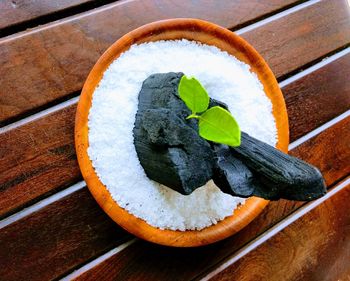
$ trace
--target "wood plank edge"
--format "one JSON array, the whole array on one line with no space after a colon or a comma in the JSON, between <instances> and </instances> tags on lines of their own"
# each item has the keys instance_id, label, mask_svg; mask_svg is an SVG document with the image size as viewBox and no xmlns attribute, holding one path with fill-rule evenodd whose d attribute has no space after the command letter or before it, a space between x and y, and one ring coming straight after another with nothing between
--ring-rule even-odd
<instances>
[{"instance_id":1,"label":"wood plank edge","mask_svg":"<svg viewBox=\"0 0 350 281\"><path fill-rule=\"evenodd\" d=\"M307 68L302 70L298 73L290 77L285 79L279 83L280 88L282 88L316 71L320 69L350 53L350 47L346 47L346 48L339 51L331 55L326 57L320 61L312 65Z\"/></svg>"},{"instance_id":2,"label":"wood plank edge","mask_svg":"<svg viewBox=\"0 0 350 281\"><path fill-rule=\"evenodd\" d=\"M69 273L60 279L62 281L67 281L72 280L76 278L82 274L86 272L100 263L117 254L129 246L133 244L139 240L138 238L134 238L110 250L104 254L96 258L82 266Z\"/></svg>"},{"instance_id":3,"label":"wood plank edge","mask_svg":"<svg viewBox=\"0 0 350 281\"><path fill-rule=\"evenodd\" d=\"M126 4L134 0L104 0L105 4L101 4L100 6L93 9L86 9L87 11L76 14L75 15L67 16L61 19L55 20L51 19L50 21L45 24L41 24L40 26L34 27L28 30L24 30L10 35L4 36L0 36L0 43L8 41L13 40L19 37L31 35L31 34L45 30L55 26L68 23L72 21L86 17L91 15L96 14L115 7L117 6ZM289 14L289 10L293 11L293 9L299 6L305 5L305 2L309 2L311 1L305 0L296 0L294 3L288 4L271 12L265 14L254 19L238 25L233 27L233 26L226 27L231 30L236 30L238 28L242 29L250 26L274 16L281 13L286 12L282 16ZM311 0L312 3L314 1L318 2L321 0ZM0 34L1 35L1 29Z\"/></svg>"},{"instance_id":4,"label":"wood plank edge","mask_svg":"<svg viewBox=\"0 0 350 281\"><path fill-rule=\"evenodd\" d=\"M44 112L51 113L51 108L53 109L52 112L56 111L60 109L60 105L63 104L67 103L67 106L75 102L70 103L69 101L74 100L74 98L76 103L78 102L81 91L80 89L79 91L75 91L63 97L54 100L39 106L23 112L17 115L15 115L6 119L2 121L0 121L0 132L1 134L3 128L11 127L13 123L16 127L18 127L18 123L23 125L29 121L32 121L32 119L36 119L37 114L39 114L39 117L45 115L41 113Z\"/></svg>"},{"instance_id":5,"label":"wood plank edge","mask_svg":"<svg viewBox=\"0 0 350 281\"><path fill-rule=\"evenodd\" d=\"M293 150L293 149L307 141L312 138L316 136L334 125L350 116L350 109L345 112L332 119L313 130L296 140L289 145L289 151Z\"/></svg>"},{"instance_id":6,"label":"wood plank edge","mask_svg":"<svg viewBox=\"0 0 350 281\"><path fill-rule=\"evenodd\" d=\"M45 116L66 108L71 105L76 104L77 104L79 100L79 96L77 96L70 99L60 103L38 112L28 116L24 118L9 124L2 127L0 127L0 134L1 134L25 125L28 123L33 122L41 118L45 118Z\"/></svg>"},{"instance_id":7,"label":"wood plank edge","mask_svg":"<svg viewBox=\"0 0 350 281\"><path fill-rule=\"evenodd\" d=\"M28 207L21 210L5 218L0 221L0 229L4 228L13 223L22 219L23 218L28 216L63 198L68 196L73 193L87 186L84 181L81 181L67 188L41 200Z\"/></svg>"},{"instance_id":8,"label":"wood plank edge","mask_svg":"<svg viewBox=\"0 0 350 281\"><path fill-rule=\"evenodd\" d=\"M307 69L322 61L347 49L350 47L350 42L349 42L344 45L329 52L299 67L277 78L278 82L281 82L287 80L292 77L293 77L301 72L305 69Z\"/></svg>"},{"instance_id":9,"label":"wood plank edge","mask_svg":"<svg viewBox=\"0 0 350 281\"><path fill-rule=\"evenodd\" d=\"M257 25L255 26L261 26L267 23L271 22L275 20L291 13L292 13L294 8L298 10L299 10L306 7L302 6L305 2L309 2L311 0L299 0L287 5L277 9L271 12L267 13L252 20L250 20L242 24L239 24L234 27L228 28L230 30L238 34L244 32L244 29L247 29L252 26ZM251 28L247 31L254 29L255 28ZM297 9L300 5L301 7L302 8ZM259 23L263 24L259 25Z\"/></svg>"},{"instance_id":10,"label":"wood plank edge","mask_svg":"<svg viewBox=\"0 0 350 281\"><path fill-rule=\"evenodd\" d=\"M267 24L286 16L299 11L303 9L311 6L320 2L322 0L311 0L306 2L304 1L300 2L298 5L294 5L290 7L287 9L280 11L277 13L263 19L262 20L247 26L243 27L239 29L229 29L235 32L236 34L241 35L244 33L248 32L261 27Z\"/></svg>"},{"instance_id":11,"label":"wood plank edge","mask_svg":"<svg viewBox=\"0 0 350 281\"><path fill-rule=\"evenodd\" d=\"M17 23L9 25L0 29L0 39L4 37L10 36L17 33L24 32L28 29L33 29L39 26L48 24L51 22L64 19L65 18L74 16L78 14L86 12L90 10L98 8L102 6L110 4L114 2L120 1L122 0L102 0L98 1L90 1L65 8L61 10L57 10L49 13L37 16L27 20L20 21Z\"/></svg>"},{"instance_id":12,"label":"wood plank edge","mask_svg":"<svg viewBox=\"0 0 350 281\"><path fill-rule=\"evenodd\" d=\"M213 268L209 269L207 272L196 278L196 280L207 281L230 266L249 253L277 234L281 231L312 210L336 194L343 189L350 185L350 176L348 176L329 190L326 195L314 201L305 204L296 210L279 222L258 236L253 240L238 250L228 257L218 265Z\"/></svg>"}]
</instances>

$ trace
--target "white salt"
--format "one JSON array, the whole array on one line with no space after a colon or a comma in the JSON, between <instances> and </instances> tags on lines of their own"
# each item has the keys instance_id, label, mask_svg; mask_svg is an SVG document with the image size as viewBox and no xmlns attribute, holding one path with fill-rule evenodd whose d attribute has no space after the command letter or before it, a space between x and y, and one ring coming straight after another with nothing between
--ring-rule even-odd
<instances>
[{"instance_id":1,"label":"white salt","mask_svg":"<svg viewBox=\"0 0 350 281\"><path fill-rule=\"evenodd\" d=\"M220 191L211 181L188 196L182 195L149 179L146 175L138 159L133 142L133 128L138 105L138 95L144 80L152 73L182 72L189 76L193 76L200 80L211 97L219 100L227 104L229 109L238 122L242 130L259 139L272 145L276 144L276 128L271 103L264 93L262 85L255 74L251 73L249 65L241 62L229 54L214 47L184 40L176 41L161 41L133 46L109 66L93 95L92 106L89 113L89 143L88 154L99 178L109 191L116 202L130 213L144 220L149 224L162 229L181 230L188 230L201 229L216 223L231 215L240 204L244 204L244 199L231 196Z\"/></svg>"}]
</instances>

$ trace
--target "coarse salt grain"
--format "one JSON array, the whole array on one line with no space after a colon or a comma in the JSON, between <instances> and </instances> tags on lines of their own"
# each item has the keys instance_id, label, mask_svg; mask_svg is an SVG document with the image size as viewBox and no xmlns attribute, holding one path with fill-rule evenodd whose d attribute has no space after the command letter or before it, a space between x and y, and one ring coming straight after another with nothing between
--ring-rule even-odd
<instances>
[{"instance_id":1,"label":"coarse salt grain","mask_svg":"<svg viewBox=\"0 0 350 281\"><path fill-rule=\"evenodd\" d=\"M146 175L138 159L133 141L133 128L138 105L138 95L144 80L152 73L182 72L189 76L193 76L199 79L211 97L219 100L227 104L229 109L238 122L242 130L259 139L272 145L276 144L276 129L275 122L272 112L272 104L263 91L263 87L256 75L251 72L249 66L215 47L186 40L161 41L132 46L109 66L94 93L88 121L89 133L89 143L88 154L99 178L109 191L112 197L119 205L130 213L144 220L149 224L162 229L181 230L199 230L216 223L231 215L240 204L244 204L244 199L231 196L222 192L210 181L204 186L196 190L190 195L184 196L149 179Z\"/></svg>"}]
</instances>

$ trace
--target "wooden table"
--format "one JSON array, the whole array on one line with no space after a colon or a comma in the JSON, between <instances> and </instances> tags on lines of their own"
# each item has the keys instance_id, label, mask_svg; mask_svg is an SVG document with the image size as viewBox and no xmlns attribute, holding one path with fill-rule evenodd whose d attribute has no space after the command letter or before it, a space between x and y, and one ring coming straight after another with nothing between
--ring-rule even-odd
<instances>
[{"instance_id":1,"label":"wooden table","mask_svg":"<svg viewBox=\"0 0 350 281\"><path fill-rule=\"evenodd\" d=\"M57 1L41 0L5 0L0 2L0 264L0 280L49 280L53 279L104 280L299 280L350 280L350 43L350 6L347 0L302 1L290 0L268 0L264 1L244 0L122 0L118 1L66 0ZM221 242L205 247L189 249L165 248L132 237L107 217L98 206L85 186L78 168L73 141L74 116L79 93L88 72L105 49L125 33L143 24L156 20L175 17L193 17L211 21L235 31L253 45L265 58L279 80L288 108L291 140L290 153L311 163L321 169L330 191L324 198L309 203L280 200L269 204L260 216L239 233Z\"/></svg>"}]
</instances>

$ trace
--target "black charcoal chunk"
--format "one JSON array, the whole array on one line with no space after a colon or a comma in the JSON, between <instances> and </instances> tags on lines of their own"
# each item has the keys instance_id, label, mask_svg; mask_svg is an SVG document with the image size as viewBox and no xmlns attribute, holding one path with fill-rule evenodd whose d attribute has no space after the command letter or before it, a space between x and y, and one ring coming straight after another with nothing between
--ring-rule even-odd
<instances>
[{"instance_id":1,"label":"black charcoal chunk","mask_svg":"<svg viewBox=\"0 0 350 281\"><path fill-rule=\"evenodd\" d=\"M234 157L231 152L228 146L224 145L213 145L216 154L215 159L215 164L213 176L213 180L216 185L224 192L230 194L234 196L244 197L248 197L253 196L256 186L253 174L245 164L240 160Z\"/></svg>"},{"instance_id":2,"label":"black charcoal chunk","mask_svg":"<svg viewBox=\"0 0 350 281\"><path fill-rule=\"evenodd\" d=\"M233 156L239 158L253 173L257 180L261 183L260 188L254 191L254 195L272 200L282 198L293 200L307 201L316 199L322 196L326 193L326 186L321 173L317 168L297 158L282 152L267 144L252 137L247 134L242 132L241 145L238 147L231 147Z\"/></svg>"},{"instance_id":3,"label":"black charcoal chunk","mask_svg":"<svg viewBox=\"0 0 350 281\"><path fill-rule=\"evenodd\" d=\"M224 103L215 99L211 98L210 99L208 108L214 107L215 106L219 106L227 110L228 110L228 106Z\"/></svg>"},{"instance_id":4,"label":"black charcoal chunk","mask_svg":"<svg viewBox=\"0 0 350 281\"><path fill-rule=\"evenodd\" d=\"M198 134L198 126L196 120L186 120L186 117L191 113L183 102L178 96L177 89L182 73L169 73L167 74L154 74L145 80L139 95L139 104L134 127L134 142L137 154L141 164L149 178L167 186L183 194L189 194L212 178L213 160L213 152L211 149L210 144L203 139Z\"/></svg>"},{"instance_id":5,"label":"black charcoal chunk","mask_svg":"<svg viewBox=\"0 0 350 281\"><path fill-rule=\"evenodd\" d=\"M243 162L233 155L229 147L225 145L219 145L212 145L216 153L213 180L216 185L224 192L231 195L247 198L247 197L256 196L271 200L275 199L278 192L272 187L264 185L258 178Z\"/></svg>"},{"instance_id":6,"label":"black charcoal chunk","mask_svg":"<svg viewBox=\"0 0 350 281\"><path fill-rule=\"evenodd\" d=\"M166 74L154 74L145 80L139 95L139 104L133 131L135 148L141 164L149 178L165 185L185 195L192 193L195 189L205 184L208 180L213 179L216 185L224 192L236 196L245 197L256 196L271 200L283 199L309 201L320 197L326 193L326 187L322 176L318 169L299 159L286 154L263 142L251 137L247 134L242 132L241 146L234 148L206 141L198 135L198 123L195 119L185 120L191 113L182 100L178 96L178 85L183 73L168 73ZM226 104L210 98L209 107L220 106L227 109Z\"/></svg>"}]
</instances>

